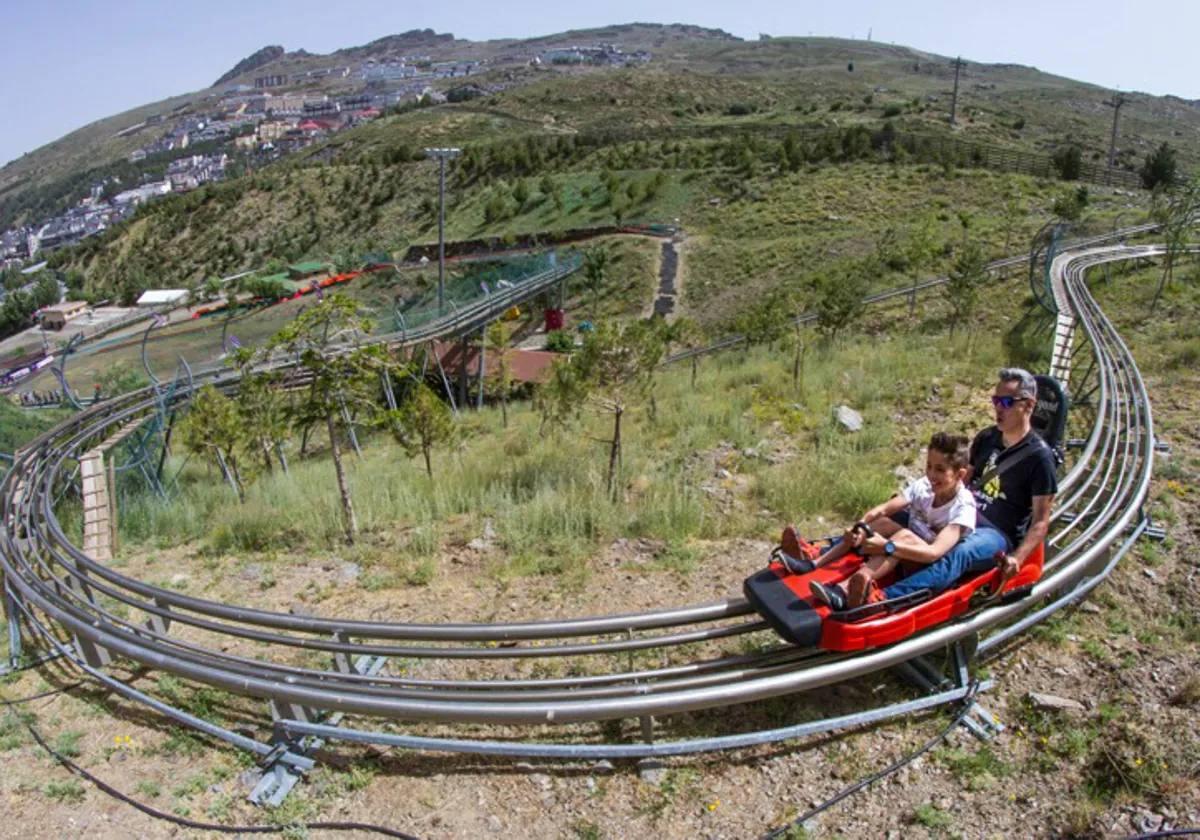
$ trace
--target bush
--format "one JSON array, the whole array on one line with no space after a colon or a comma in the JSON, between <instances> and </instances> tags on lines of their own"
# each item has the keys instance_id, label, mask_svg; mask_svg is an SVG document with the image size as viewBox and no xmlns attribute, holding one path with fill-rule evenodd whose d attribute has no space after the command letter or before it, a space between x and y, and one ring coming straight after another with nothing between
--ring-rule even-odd
<instances>
[{"instance_id":1,"label":"bush","mask_svg":"<svg viewBox=\"0 0 1200 840\"><path fill-rule=\"evenodd\" d=\"M897 104L892 104L885 107L882 115L885 119L895 117L901 115L903 110L901 106Z\"/></svg>"},{"instance_id":2,"label":"bush","mask_svg":"<svg viewBox=\"0 0 1200 840\"><path fill-rule=\"evenodd\" d=\"M547 334L544 349L551 352L567 353L572 351L575 347L574 339L569 333L564 330L556 330Z\"/></svg>"},{"instance_id":3,"label":"bush","mask_svg":"<svg viewBox=\"0 0 1200 840\"><path fill-rule=\"evenodd\" d=\"M1052 163L1062 180L1071 181L1076 180L1080 177L1082 165L1082 155L1079 147L1073 144L1061 148L1055 152L1052 158Z\"/></svg>"},{"instance_id":4,"label":"bush","mask_svg":"<svg viewBox=\"0 0 1200 840\"><path fill-rule=\"evenodd\" d=\"M1169 186L1175 181L1177 173L1177 165L1175 157L1175 151L1164 141L1157 149L1146 157L1140 172L1143 184L1148 189L1153 189L1160 185Z\"/></svg>"}]
</instances>

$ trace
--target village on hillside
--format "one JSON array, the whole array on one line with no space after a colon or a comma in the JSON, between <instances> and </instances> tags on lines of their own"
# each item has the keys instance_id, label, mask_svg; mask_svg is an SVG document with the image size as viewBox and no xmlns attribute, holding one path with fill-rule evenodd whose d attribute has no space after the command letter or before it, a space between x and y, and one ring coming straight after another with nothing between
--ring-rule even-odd
<instances>
[{"instance_id":1,"label":"village on hillside","mask_svg":"<svg viewBox=\"0 0 1200 840\"><path fill-rule=\"evenodd\" d=\"M225 178L235 160L245 167L260 166L310 146L331 135L361 124L410 103L437 104L474 98L504 89L504 82L480 84L465 80L497 66L639 65L651 61L649 52L625 52L616 44L548 48L533 55L513 54L490 61L465 59L434 61L429 55L413 55L321 68L298 73L266 73L254 77L252 82L225 87L197 112L187 105L176 115L157 114L120 132L122 136L153 130L156 138L129 154L132 164L168 160L164 177L136 184L94 183L88 196L60 214L0 232L0 270L28 265L51 251L100 233L132 215L138 206L159 197L188 191ZM323 93L312 88L329 83L345 90Z\"/></svg>"}]
</instances>

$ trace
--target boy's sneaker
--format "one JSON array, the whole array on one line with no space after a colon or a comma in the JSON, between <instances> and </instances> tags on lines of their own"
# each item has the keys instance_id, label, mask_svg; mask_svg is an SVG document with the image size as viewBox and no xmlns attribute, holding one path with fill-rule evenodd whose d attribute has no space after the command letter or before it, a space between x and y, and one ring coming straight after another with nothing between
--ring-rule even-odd
<instances>
[{"instance_id":1,"label":"boy's sneaker","mask_svg":"<svg viewBox=\"0 0 1200 840\"><path fill-rule=\"evenodd\" d=\"M785 555L795 560L806 560L810 562L817 560L821 553L821 549L816 545L803 540L793 526L789 525L784 528L781 536L780 547Z\"/></svg>"},{"instance_id":2,"label":"boy's sneaker","mask_svg":"<svg viewBox=\"0 0 1200 840\"><path fill-rule=\"evenodd\" d=\"M841 612L847 609L847 596L843 588L835 584L825 585L813 580L810 584L810 590L816 601L830 608L835 612Z\"/></svg>"},{"instance_id":3,"label":"boy's sneaker","mask_svg":"<svg viewBox=\"0 0 1200 840\"><path fill-rule=\"evenodd\" d=\"M863 606L874 603L883 602L887 598L874 580L855 575L849 579L847 588L848 602L853 602Z\"/></svg>"},{"instance_id":4,"label":"boy's sneaker","mask_svg":"<svg viewBox=\"0 0 1200 840\"><path fill-rule=\"evenodd\" d=\"M800 575L806 574L815 570L815 565L812 561L805 559L797 559L790 556L781 549L775 553L774 559L778 559L790 573Z\"/></svg>"}]
</instances>

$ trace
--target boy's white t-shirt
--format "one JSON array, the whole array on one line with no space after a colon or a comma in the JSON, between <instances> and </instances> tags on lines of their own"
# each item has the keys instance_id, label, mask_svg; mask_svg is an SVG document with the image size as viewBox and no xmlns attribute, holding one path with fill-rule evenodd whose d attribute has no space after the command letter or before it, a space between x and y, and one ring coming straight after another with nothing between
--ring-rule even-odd
<instances>
[{"instance_id":1,"label":"boy's white t-shirt","mask_svg":"<svg viewBox=\"0 0 1200 840\"><path fill-rule=\"evenodd\" d=\"M907 528L930 544L938 533L949 524L961 525L963 538L976 528L977 510L975 498L968 488L960 482L955 495L944 505L934 507L934 493L928 478L923 477L909 483L901 493L908 502L909 523Z\"/></svg>"}]
</instances>

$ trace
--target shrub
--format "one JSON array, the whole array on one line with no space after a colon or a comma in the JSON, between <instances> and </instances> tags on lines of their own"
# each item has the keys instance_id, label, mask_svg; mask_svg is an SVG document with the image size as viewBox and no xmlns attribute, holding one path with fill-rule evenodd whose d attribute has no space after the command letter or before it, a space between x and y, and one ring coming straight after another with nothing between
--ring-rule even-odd
<instances>
[{"instance_id":1,"label":"shrub","mask_svg":"<svg viewBox=\"0 0 1200 840\"><path fill-rule=\"evenodd\" d=\"M553 352L565 353L570 352L574 349L575 345L573 338L569 333L564 330L556 330L547 334L544 349Z\"/></svg>"}]
</instances>

